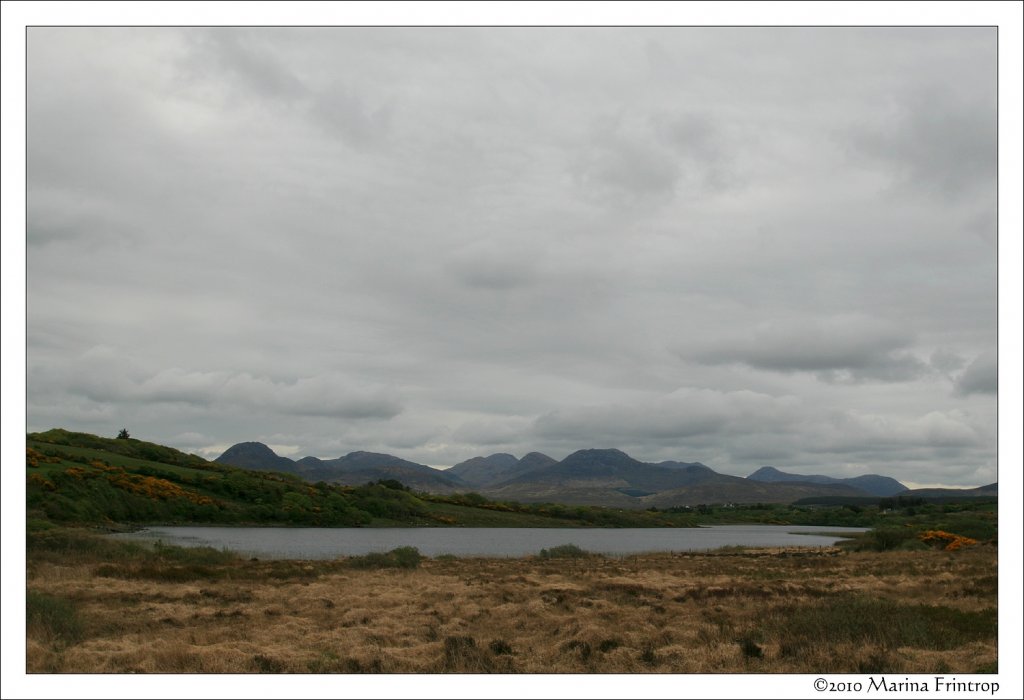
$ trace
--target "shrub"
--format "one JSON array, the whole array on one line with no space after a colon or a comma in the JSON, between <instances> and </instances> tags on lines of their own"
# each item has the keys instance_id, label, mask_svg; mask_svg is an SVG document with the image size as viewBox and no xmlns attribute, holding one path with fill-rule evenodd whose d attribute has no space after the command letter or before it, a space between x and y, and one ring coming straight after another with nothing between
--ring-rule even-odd
<instances>
[{"instance_id":1,"label":"shrub","mask_svg":"<svg viewBox=\"0 0 1024 700\"><path fill-rule=\"evenodd\" d=\"M748 636L739 640L739 644L744 657L748 659L753 658L763 658L763 649L755 640Z\"/></svg>"},{"instance_id":2,"label":"shrub","mask_svg":"<svg viewBox=\"0 0 1024 700\"><path fill-rule=\"evenodd\" d=\"M58 526L47 520L35 518L28 518L26 521L26 529L28 533L37 532L41 532L54 529Z\"/></svg>"},{"instance_id":3,"label":"shrub","mask_svg":"<svg viewBox=\"0 0 1024 700\"><path fill-rule=\"evenodd\" d=\"M416 568L421 564L422 556L416 547L408 546L393 549L390 553L393 557L398 568L405 568L409 569Z\"/></svg>"},{"instance_id":4,"label":"shrub","mask_svg":"<svg viewBox=\"0 0 1024 700\"><path fill-rule=\"evenodd\" d=\"M978 544L977 540L970 538L939 530L928 530L918 536L919 540L924 543L931 544L947 551L953 551Z\"/></svg>"},{"instance_id":5,"label":"shrub","mask_svg":"<svg viewBox=\"0 0 1024 700\"><path fill-rule=\"evenodd\" d=\"M165 545L161 541L157 541L154 546L155 552L160 559L186 564L203 565L209 565L228 564L238 561L239 555L228 550L218 549L209 546L185 547L174 545Z\"/></svg>"},{"instance_id":6,"label":"shrub","mask_svg":"<svg viewBox=\"0 0 1024 700\"><path fill-rule=\"evenodd\" d=\"M889 551L899 549L907 542L915 540L915 532L907 528L900 528L888 527L874 529L864 533L846 542L840 543L844 546L855 551Z\"/></svg>"},{"instance_id":7,"label":"shrub","mask_svg":"<svg viewBox=\"0 0 1024 700\"><path fill-rule=\"evenodd\" d=\"M475 639L471 636L449 636L444 639L443 646L443 658L442 667L445 671L466 672L491 672L493 668L493 660L487 657L481 649L477 648Z\"/></svg>"},{"instance_id":8,"label":"shrub","mask_svg":"<svg viewBox=\"0 0 1024 700\"><path fill-rule=\"evenodd\" d=\"M581 558L591 556L590 553L574 544L563 544L547 549L540 549L539 557L543 559L556 558Z\"/></svg>"},{"instance_id":9,"label":"shrub","mask_svg":"<svg viewBox=\"0 0 1024 700\"><path fill-rule=\"evenodd\" d=\"M858 660L857 665L857 672L862 674L875 673L893 673L898 671L899 665L899 660L897 655L891 650L875 650L865 659ZM941 673L949 673L948 669Z\"/></svg>"},{"instance_id":10,"label":"shrub","mask_svg":"<svg viewBox=\"0 0 1024 700\"><path fill-rule=\"evenodd\" d=\"M496 639L489 642L489 647L493 654L498 655L507 655L512 654L512 646L504 640Z\"/></svg>"},{"instance_id":11,"label":"shrub","mask_svg":"<svg viewBox=\"0 0 1024 700\"><path fill-rule=\"evenodd\" d=\"M259 654L253 656L253 664L260 673L281 673L285 672L286 668L285 664L281 661L272 657Z\"/></svg>"},{"instance_id":12,"label":"shrub","mask_svg":"<svg viewBox=\"0 0 1024 700\"><path fill-rule=\"evenodd\" d=\"M592 653L592 648L589 642L578 640L571 640L562 646L562 650L568 652L578 651L580 660L587 661L590 657Z\"/></svg>"},{"instance_id":13,"label":"shrub","mask_svg":"<svg viewBox=\"0 0 1024 700\"><path fill-rule=\"evenodd\" d=\"M360 569L372 569L395 568L413 569L418 567L422 560L422 556L417 548L409 546L394 549L386 553L375 552L359 556L353 556L348 559L349 566Z\"/></svg>"}]
</instances>

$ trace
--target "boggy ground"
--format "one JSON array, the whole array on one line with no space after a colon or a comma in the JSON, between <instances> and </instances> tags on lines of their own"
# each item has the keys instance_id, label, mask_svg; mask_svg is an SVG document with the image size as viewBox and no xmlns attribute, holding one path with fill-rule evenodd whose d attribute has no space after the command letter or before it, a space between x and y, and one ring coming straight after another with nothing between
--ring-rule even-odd
<instances>
[{"instance_id":1,"label":"boggy ground","mask_svg":"<svg viewBox=\"0 0 1024 700\"><path fill-rule=\"evenodd\" d=\"M480 673L744 673L967 673L996 671L997 549L983 545L959 551L845 552L836 549L736 550L705 554L555 559L424 559L417 568L354 569L348 561L250 561L208 551L205 557L123 557L96 552L31 552L28 560L28 672L296 673Z\"/></svg>"}]
</instances>

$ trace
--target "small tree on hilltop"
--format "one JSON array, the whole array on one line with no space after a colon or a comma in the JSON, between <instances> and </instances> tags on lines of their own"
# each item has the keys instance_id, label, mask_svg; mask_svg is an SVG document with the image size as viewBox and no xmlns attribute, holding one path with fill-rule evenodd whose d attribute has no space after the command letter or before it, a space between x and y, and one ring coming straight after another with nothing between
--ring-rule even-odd
<instances>
[{"instance_id":1,"label":"small tree on hilltop","mask_svg":"<svg viewBox=\"0 0 1024 700\"><path fill-rule=\"evenodd\" d=\"M126 428L122 428L118 434L117 437L119 439L129 439L130 435Z\"/></svg>"}]
</instances>

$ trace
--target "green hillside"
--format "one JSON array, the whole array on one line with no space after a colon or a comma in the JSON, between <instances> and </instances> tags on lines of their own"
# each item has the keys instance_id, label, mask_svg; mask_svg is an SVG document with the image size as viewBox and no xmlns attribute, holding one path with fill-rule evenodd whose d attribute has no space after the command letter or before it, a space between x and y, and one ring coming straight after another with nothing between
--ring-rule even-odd
<instances>
[{"instance_id":1,"label":"green hillside","mask_svg":"<svg viewBox=\"0 0 1024 700\"><path fill-rule=\"evenodd\" d=\"M161 445L130 438L115 439L57 429L27 436L27 516L67 524L252 524L310 526L476 526L511 527L622 526L639 527L693 526L692 515L646 512L624 512L606 508L493 502L475 494L433 495L413 492L395 480L357 486L305 482L299 477L283 473L244 470L220 464Z\"/></svg>"}]
</instances>

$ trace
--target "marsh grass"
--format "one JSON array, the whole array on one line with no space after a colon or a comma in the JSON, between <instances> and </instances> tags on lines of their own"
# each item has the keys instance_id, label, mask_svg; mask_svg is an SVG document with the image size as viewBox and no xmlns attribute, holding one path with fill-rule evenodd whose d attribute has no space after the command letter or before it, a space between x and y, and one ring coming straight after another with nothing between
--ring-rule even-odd
<instances>
[{"instance_id":1,"label":"marsh grass","mask_svg":"<svg viewBox=\"0 0 1024 700\"><path fill-rule=\"evenodd\" d=\"M29 635L38 637L55 647L63 647L75 644L84 638L84 627L75 605L65 597L28 590L26 597L26 622Z\"/></svg>"},{"instance_id":2,"label":"marsh grass","mask_svg":"<svg viewBox=\"0 0 1024 700\"><path fill-rule=\"evenodd\" d=\"M626 557L558 557L427 559L414 552L370 557L371 566L353 565L351 557L330 561L253 561L214 551L196 552L94 543L88 537L46 532L48 544L29 547L27 659L29 672L168 673L691 673L932 672L973 673L996 665L996 548L984 545L955 552L828 552L751 550L703 555L656 554Z\"/></svg>"},{"instance_id":3,"label":"marsh grass","mask_svg":"<svg viewBox=\"0 0 1024 700\"><path fill-rule=\"evenodd\" d=\"M786 605L776 610L769 627L779 635L782 655L800 655L809 646L833 646L846 642L877 646L887 649L908 646L923 649L950 650L975 641L995 638L997 618L995 608L971 611L958 610L947 606L898 603L889 600L859 597L837 598L827 602L801 606Z\"/></svg>"}]
</instances>

